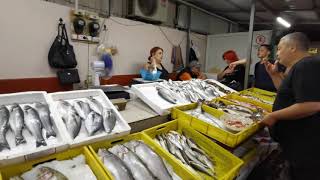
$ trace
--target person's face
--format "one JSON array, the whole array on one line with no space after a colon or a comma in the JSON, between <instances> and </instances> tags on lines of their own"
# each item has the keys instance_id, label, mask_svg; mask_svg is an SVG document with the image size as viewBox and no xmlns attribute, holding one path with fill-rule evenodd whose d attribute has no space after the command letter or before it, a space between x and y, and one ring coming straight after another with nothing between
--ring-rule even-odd
<instances>
[{"instance_id":1,"label":"person's face","mask_svg":"<svg viewBox=\"0 0 320 180\"><path fill-rule=\"evenodd\" d=\"M192 72L198 74L200 71L200 67L192 67L191 70Z\"/></svg>"},{"instance_id":2,"label":"person's face","mask_svg":"<svg viewBox=\"0 0 320 180\"><path fill-rule=\"evenodd\" d=\"M228 64L228 65L232 63L233 61L234 63L234 61L226 59L223 60Z\"/></svg>"},{"instance_id":3,"label":"person's face","mask_svg":"<svg viewBox=\"0 0 320 180\"><path fill-rule=\"evenodd\" d=\"M267 58L270 54L270 52L265 46L261 46L258 50L257 54L258 58L263 59L263 58Z\"/></svg>"},{"instance_id":4,"label":"person's face","mask_svg":"<svg viewBox=\"0 0 320 180\"><path fill-rule=\"evenodd\" d=\"M163 51L160 49L158 49L153 55L156 60L157 63L161 63L163 56Z\"/></svg>"},{"instance_id":5,"label":"person's face","mask_svg":"<svg viewBox=\"0 0 320 180\"><path fill-rule=\"evenodd\" d=\"M292 59L292 56L295 50L289 43L282 39L281 39L278 45L277 52L277 57L279 61L282 65L287 66L290 64L290 60Z\"/></svg>"}]
</instances>

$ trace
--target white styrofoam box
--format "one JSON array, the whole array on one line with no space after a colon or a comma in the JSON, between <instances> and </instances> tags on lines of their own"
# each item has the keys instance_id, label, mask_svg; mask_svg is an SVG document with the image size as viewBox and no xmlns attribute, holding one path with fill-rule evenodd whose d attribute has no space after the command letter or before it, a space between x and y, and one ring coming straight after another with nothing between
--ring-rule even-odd
<instances>
[{"instance_id":1,"label":"white styrofoam box","mask_svg":"<svg viewBox=\"0 0 320 180\"><path fill-rule=\"evenodd\" d=\"M170 109L176 106L186 105L191 103L181 102L179 102L175 104L173 104L165 100L158 95L158 91L156 89L156 85L159 83L149 83L147 84L139 84L133 85L131 86L131 90L143 101L147 104L156 112L160 115L166 115L170 113Z\"/></svg>"},{"instance_id":2,"label":"white styrofoam box","mask_svg":"<svg viewBox=\"0 0 320 180\"><path fill-rule=\"evenodd\" d=\"M85 145L99 141L118 137L129 134L131 130L131 128L108 98L101 89L92 89L90 90L80 90L64 92L60 92L52 93L48 94L50 100L56 110L54 112L57 118L63 125L63 131L65 136L68 140L70 147L74 147L78 146ZM117 117L117 121L115 126L113 130L110 134L103 132L92 136L88 136L85 129L84 122L78 135L74 140L70 135L62 119L57 110L58 105L57 101L61 100L65 100L71 102L75 100L85 100L90 96L94 97L101 102L103 106L109 108L113 109Z\"/></svg>"},{"instance_id":3,"label":"white styrofoam box","mask_svg":"<svg viewBox=\"0 0 320 180\"><path fill-rule=\"evenodd\" d=\"M23 133L24 138L26 139L27 143L16 146L14 133L9 129L6 134L6 138L8 142L11 149L0 152L0 166L5 166L10 164L14 164L23 162L27 160L33 159L51 154L65 150L69 147L67 143L64 138L64 133L61 132L62 125L53 114L52 109L52 105L48 100L46 92L42 91L29 91L31 92L26 92L6 94L0 94L0 105L6 105L10 111L10 106L15 103L19 104L23 108L27 104L34 107L34 103L40 102L48 104L51 114L50 115L52 119L53 128L56 133L57 137L51 137L47 139L43 130L43 136L48 146L41 146L37 148L36 145L35 139L25 127Z\"/></svg>"}]
</instances>

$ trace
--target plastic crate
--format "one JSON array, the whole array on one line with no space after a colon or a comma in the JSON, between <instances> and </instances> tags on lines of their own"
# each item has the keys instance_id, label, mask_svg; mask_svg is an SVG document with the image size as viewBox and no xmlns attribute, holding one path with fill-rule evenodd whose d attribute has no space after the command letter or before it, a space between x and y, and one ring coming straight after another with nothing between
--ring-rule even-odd
<instances>
[{"instance_id":1,"label":"plastic crate","mask_svg":"<svg viewBox=\"0 0 320 180\"><path fill-rule=\"evenodd\" d=\"M243 161L207 138L203 135L196 131L190 128L188 124L186 124L184 120L179 119L163 124L157 126L143 131L143 133L147 134L151 140L157 143L153 140L156 135L160 134L165 133L172 130L182 133L188 137L192 138L196 143L198 145L205 151L210 158L214 160L217 179L226 180L231 180L238 175L239 170L243 163ZM180 164L181 168L187 169L185 165L179 160L174 156L161 147L161 151L166 154L168 154L168 156L179 164ZM188 170L190 173L194 174L195 179L212 179L212 178L201 173L201 177L197 172Z\"/></svg>"},{"instance_id":2,"label":"plastic crate","mask_svg":"<svg viewBox=\"0 0 320 180\"><path fill-rule=\"evenodd\" d=\"M235 93L231 94L230 94L226 96L217 98L218 99L228 99L226 100L231 99L232 101L232 99L247 103L249 103L264 109L268 112L272 112L272 105L263 103L261 102L250 99L243 97L242 97L237 94L233 94Z\"/></svg>"},{"instance_id":3,"label":"plastic crate","mask_svg":"<svg viewBox=\"0 0 320 180\"><path fill-rule=\"evenodd\" d=\"M177 119L177 118L187 123L189 126L205 135L214 139L220 142L221 143L233 148L235 147L244 141L258 131L261 127L258 123L253 123L252 125L245 129L237 133L233 133L215 126L186 113L183 111L194 109L198 106L195 104L190 104L192 105L188 105L174 108L172 111L172 118ZM203 110L211 115L212 115L218 118L224 114L224 112L210 107L206 105L203 105Z\"/></svg>"},{"instance_id":4,"label":"plastic crate","mask_svg":"<svg viewBox=\"0 0 320 180\"><path fill-rule=\"evenodd\" d=\"M271 98L275 98L276 97L276 93L274 92L272 92L264 90L257 88L251 88L247 89L240 92L251 92L257 94L266 96Z\"/></svg>"},{"instance_id":5,"label":"plastic crate","mask_svg":"<svg viewBox=\"0 0 320 180\"><path fill-rule=\"evenodd\" d=\"M133 134L122 137L112 139L107 141L99 142L89 145L89 148L96 160L99 164L109 176L109 177L113 177L109 171L104 165L100 158L97 154L96 152L97 152L99 148L105 148L107 149L117 144L121 144L132 140L141 140L151 148L169 164L173 169L176 174L180 177L185 180L192 180L195 178L193 174L189 172L185 169L180 167L180 165L169 156L169 154L161 150L161 149L162 148L146 135L143 133L135 133L137 134Z\"/></svg>"},{"instance_id":6,"label":"plastic crate","mask_svg":"<svg viewBox=\"0 0 320 180\"><path fill-rule=\"evenodd\" d=\"M98 180L106 180L110 179L108 175L105 173L103 169L98 163L87 147L81 147L83 148L78 148L72 149L59 153L51 155L35 160L34 160L16 165L13 165L6 167L0 169L1 177L0 175L0 180L6 180L14 176L20 175L25 172L30 170L35 166L41 163L43 163L54 160L66 160L77 156L81 154L85 155L86 162L89 166L95 175Z\"/></svg>"}]
</instances>

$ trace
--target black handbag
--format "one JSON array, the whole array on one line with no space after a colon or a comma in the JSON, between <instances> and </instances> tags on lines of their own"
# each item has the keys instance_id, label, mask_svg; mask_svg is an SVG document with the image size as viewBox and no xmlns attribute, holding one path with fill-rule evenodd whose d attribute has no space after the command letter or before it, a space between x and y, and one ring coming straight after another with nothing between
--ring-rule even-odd
<instances>
[{"instance_id":1,"label":"black handbag","mask_svg":"<svg viewBox=\"0 0 320 180\"><path fill-rule=\"evenodd\" d=\"M80 83L80 79L79 77L78 70L76 69L63 69L65 70L61 70L57 71L57 75L59 80L61 84L69 84Z\"/></svg>"},{"instance_id":2,"label":"black handbag","mask_svg":"<svg viewBox=\"0 0 320 180\"><path fill-rule=\"evenodd\" d=\"M62 68L60 69L75 68L77 65L77 63L75 55L73 48L73 46L69 44L69 42L65 25L60 18L60 22L58 26L58 34L55 39L49 51L48 56L49 65L53 68Z\"/></svg>"}]
</instances>

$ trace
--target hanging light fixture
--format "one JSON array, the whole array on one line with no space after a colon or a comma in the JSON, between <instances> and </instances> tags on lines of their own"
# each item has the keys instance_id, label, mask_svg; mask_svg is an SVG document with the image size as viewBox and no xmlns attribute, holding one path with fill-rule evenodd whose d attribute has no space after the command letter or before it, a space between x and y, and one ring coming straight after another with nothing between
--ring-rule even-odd
<instances>
[{"instance_id":1,"label":"hanging light fixture","mask_svg":"<svg viewBox=\"0 0 320 180\"><path fill-rule=\"evenodd\" d=\"M281 17L277 17L276 19L278 23L279 23L285 27L288 28L292 27L291 26L291 24L286 20Z\"/></svg>"}]
</instances>

